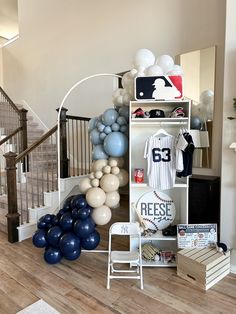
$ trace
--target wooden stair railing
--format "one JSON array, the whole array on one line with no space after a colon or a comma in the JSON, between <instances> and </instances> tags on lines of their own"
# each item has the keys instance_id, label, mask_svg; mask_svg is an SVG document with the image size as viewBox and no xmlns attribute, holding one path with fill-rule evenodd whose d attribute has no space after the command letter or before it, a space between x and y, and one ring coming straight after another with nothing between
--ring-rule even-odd
<instances>
[{"instance_id":1,"label":"wooden stair railing","mask_svg":"<svg viewBox=\"0 0 236 314\"><path fill-rule=\"evenodd\" d=\"M23 108L24 109L19 109L0 86L0 153L0 195L5 193L7 189L5 179L5 161L2 154L7 146L7 151L11 150L17 153L21 153L23 151L27 149L27 110ZM24 162L24 168L26 165Z\"/></svg>"},{"instance_id":2,"label":"wooden stair railing","mask_svg":"<svg viewBox=\"0 0 236 314\"><path fill-rule=\"evenodd\" d=\"M23 152L18 155L13 152L9 152L4 155L6 159L7 183L7 189L8 211L7 217L8 229L8 241L12 243L18 241L18 232L17 228L19 225L21 216L21 224L29 221L29 213L28 208L30 203L32 208L36 206L45 205L40 203L39 194L36 193L36 201L35 199L34 187L32 182L33 180L33 174L34 166L36 166L36 182L42 186L36 186L36 190L42 194L46 191L57 189L56 183L56 179L54 175L57 171L57 160L46 160L46 173L44 168L38 170L39 165L34 163L34 154L36 149L38 148L49 139L49 145L56 144L56 135L53 139L52 137L57 130L57 125L56 125ZM20 171L19 177L23 176L22 175L20 163L27 159L30 167L29 168L28 177L25 178L26 182L24 182L25 186L25 190L27 194L25 207L21 208L19 213L17 201L17 175L16 168ZM28 195L29 189L32 189L32 199L29 199ZM20 195L23 188L20 185ZM44 163L44 160L40 161Z\"/></svg>"},{"instance_id":3,"label":"wooden stair railing","mask_svg":"<svg viewBox=\"0 0 236 314\"><path fill-rule=\"evenodd\" d=\"M18 232L17 228L19 225L29 221L29 204L33 207L44 206L42 194L46 192L57 190L57 153L51 161L47 157L48 151L42 148L45 142L57 149L57 138L56 134L57 128L57 124L33 144L24 151L18 155L14 152L9 152L4 155L6 159L7 183L8 215L7 213L8 231L8 241L13 243L18 241ZM90 118L72 116L66 115L67 109L62 107L60 118L60 174L61 178L65 178L72 176L84 175L90 172L92 146L89 139L87 124ZM21 208L18 208L17 195L17 182L20 178L20 189L20 194L25 193L27 196L25 204L21 204ZM22 171L21 163L27 159L28 169L27 174ZM44 158L38 162L36 151L41 152ZM28 199L28 190L32 191L31 195L32 199ZM33 180L36 180L36 187L33 186ZM36 168L36 176L33 172L33 168ZM23 184L21 181L23 175ZM37 160L37 164L33 161ZM34 190L36 188L36 194Z\"/></svg>"}]
</instances>

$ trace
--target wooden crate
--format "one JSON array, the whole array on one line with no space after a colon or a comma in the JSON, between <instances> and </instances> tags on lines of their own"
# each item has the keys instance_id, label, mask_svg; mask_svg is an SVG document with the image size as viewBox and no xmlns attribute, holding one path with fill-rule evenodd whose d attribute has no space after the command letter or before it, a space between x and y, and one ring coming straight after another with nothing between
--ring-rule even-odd
<instances>
[{"instance_id":1,"label":"wooden crate","mask_svg":"<svg viewBox=\"0 0 236 314\"><path fill-rule=\"evenodd\" d=\"M207 290L227 275L230 271L230 253L229 251L224 254L220 253L214 248L205 248L203 249L186 249L180 250L177 254L177 274L181 277L203 289Z\"/></svg>"}]
</instances>

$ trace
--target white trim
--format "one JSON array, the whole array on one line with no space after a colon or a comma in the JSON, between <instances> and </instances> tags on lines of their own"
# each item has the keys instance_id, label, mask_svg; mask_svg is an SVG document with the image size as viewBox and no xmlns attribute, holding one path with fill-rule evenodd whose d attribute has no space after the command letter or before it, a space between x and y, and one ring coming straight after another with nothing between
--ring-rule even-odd
<instances>
[{"instance_id":1,"label":"white trim","mask_svg":"<svg viewBox=\"0 0 236 314\"><path fill-rule=\"evenodd\" d=\"M20 104L21 105L32 114L33 118L34 121L35 119L37 123L41 125L40 126L44 129L48 131L49 129L48 127L40 118L31 107L25 100L19 100L15 101L16 104Z\"/></svg>"},{"instance_id":2,"label":"white trim","mask_svg":"<svg viewBox=\"0 0 236 314\"><path fill-rule=\"evenodd\" d=\"M4 44L0 45L1 47L5 47L18 39L19 39L19 34L17 34L17 35L10 39L5 42Z\"/></svg>"},{"instance_id":3,"label":"white trim","mask_svg":"<svg viewBox=\"0 0 236 314\"><path fill-rule=\"evenodd\" d=\"M236 274L236 250L232 250L231 253L231 273Z\"/></svg>"}]
</instances>

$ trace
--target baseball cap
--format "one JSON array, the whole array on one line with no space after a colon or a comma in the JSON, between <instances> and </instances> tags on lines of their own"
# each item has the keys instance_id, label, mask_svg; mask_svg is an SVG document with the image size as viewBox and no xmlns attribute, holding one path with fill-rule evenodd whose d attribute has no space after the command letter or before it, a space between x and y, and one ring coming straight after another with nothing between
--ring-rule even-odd
<instances>
[{"instance_id":1,"label":"baseball cap","mask_svg":"<svg viewBox=\"0 0 236 314\"><path fill-rule=\"evenodd\" d=\"M165 117L165 114L163 110L157 109L153 109L149 111L150 117L151 118L161 118Z\"/></svg>"}]
</instances>

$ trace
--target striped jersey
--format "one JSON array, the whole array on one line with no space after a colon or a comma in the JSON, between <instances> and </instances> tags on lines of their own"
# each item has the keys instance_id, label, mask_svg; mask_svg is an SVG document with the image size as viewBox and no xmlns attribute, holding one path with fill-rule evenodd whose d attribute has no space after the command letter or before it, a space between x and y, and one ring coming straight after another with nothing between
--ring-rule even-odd
<instances>
[{"instance_id":1,"label":"striped jersey","mask_svg":"<svg viewBox=\"0 0 236 314\"><path fill-rule=\"evenodd\" d=\"M176 173L176 168L182 167L181 165L176 167L176 143L176 138L171 135L161 136L157 136L153 135L153 136L148 137L145 144L144 157L147 161L147 173L148 183L150 187L156 188L162 190L169 189L173 187L175 183ZM177 164L179 164L178 160Z\"/></svg>"}]
</instances>

